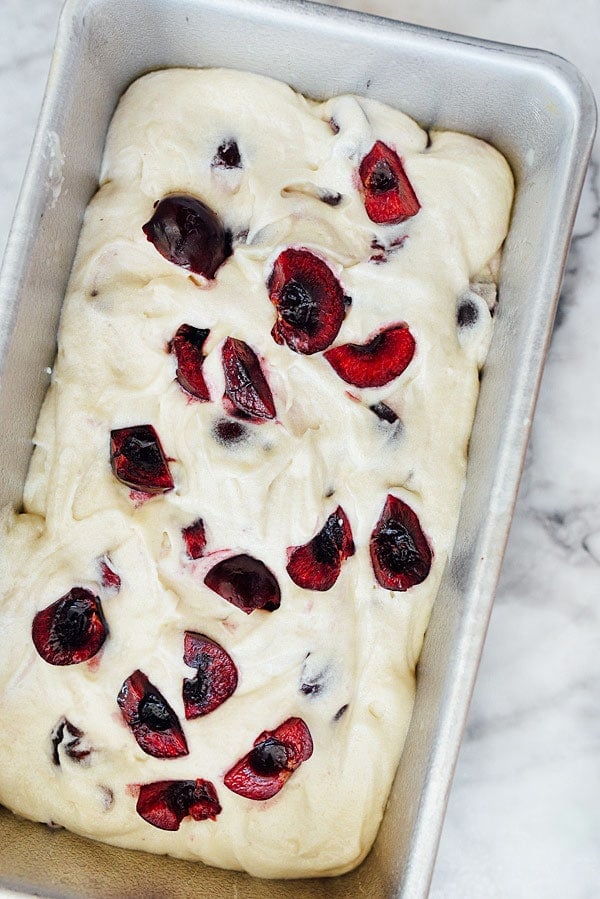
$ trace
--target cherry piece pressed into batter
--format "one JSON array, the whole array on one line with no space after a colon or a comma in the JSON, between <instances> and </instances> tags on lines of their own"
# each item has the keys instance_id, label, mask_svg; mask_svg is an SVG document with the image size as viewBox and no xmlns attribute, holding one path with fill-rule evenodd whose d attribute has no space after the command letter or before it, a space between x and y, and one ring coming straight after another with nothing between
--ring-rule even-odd
<instances>
[{"instance_id":1,"label":"cherry piece pressed into batter","mask_svg":"<svg viewBox=\"0 0 600 899\"><path fill-rule=\"evenodd\" d=\"M420 525L418 517L412 509L400 499L392 495L388 495L382 513L371 535L370 552L373 568L377 582L384 588L394 591L405 591L425 580L429 573L432 560L432 551Z\"/></svg>"},{"instance_id":2,"label":"cherry piece pressed into batter","mask_svg":"<svg viewBox=\"0 0 600 899\"><path fill-rule=\"evenodd\" d=\"M398 155L382 141L377 141L360 163L359 174L364 190L364 201L367 214L372 221L378 224L398 224L419 213L420 205Z\"/></svg>"},{"instance_id":3,"label":"cherry piece pressed into batter","mask_svg":"<svg viewBox=\"0 0 600 899\"><path fill-rule=\"evenodd\" d=\"M186 719L191 720L208 714L216 709L234 693L238 682L238 672L233 660L219 644L202 634L186 631L184 638L184 661L186 665L197 670L196 676L192 679L183 679L183 700Z\"/></svg>"},{"instance_id":4,"label":"cherry piece pressed into batter","mask_svg":"<svg viewBox=\"0 0 600 899\"><path fill-rule=\"evenodd\" d=\"M413 357L415 349L415 341L407 325L402 324L386 328L378 333L364 344L346 344L329 349L323 355L341 379L359 388L382 387L397 377L406 369Z\"/></svg>"},{"instance_id":5,"label":"cherry piece pressed into batter","mask_svg":"<svg viewBox=\"0 0 600 899\"><path fill-rule=\"evenodd\" d=\"M152 425L139 425L112 430L110 442L110 460L113 473L120 482L136 490L151 494L168 492L175 487L160 440Z\"/></svg>"},{"instance_id":6,"label":"cherry piece pressed into batter","mask_svg":"<svg viewBox=\"0 0 600 899\"><path fill-rule=\"evenodd\" d=\"M322 529L305 545L289 548L287 571L291 579L301 588L321 591L327 591L334 585L341 571L341 563L355 552L350 525L342 507L338 506L334 513L330 515Z\"/></svg>"},{"instance_id":7,"label":"cherry piece pressed into batter","mask_svg":"<svg viewBox=\"0 0 600 899\"><path fill-rule=\"evenodd\" d=\"M279 608L281 599L280 589L276 578L263 562L246 554L240 554L221 561L211 568L205 577L204 582L210 589L247 614L256 610L273 611Z\"/></svg>"},{"instance_id":8,"label":"cherry piece pressed into batter","mask_svg":"<svg viewBox=\"0 0 600 899\"><path fill-rule=\"evenodd\" d=\"M242 163L241 156L237 142L233 139L229 139L220 144L212 161L212 166L227 169L243 168Z\"/></svg>"},{"instance_id":9,"label":"cherry piece pressed into batter","mask_svg":"<svg viewBox=\"0 0 600 899\"><path fill-rule=\"evenodd\" d=\"M188 749L186 740L176 714L157 688L151 683L146 675L138 669L124 682L118 695L117 701L123 717L141 749L149 755L158 758L174 758L187 755Z\"/></svg>"},{"instance_id":10,"label":"cherry piece pressed into batter","mask_svg":"<svg viewBox=\"0 0 600 899\"><path fill-rule=\"evenodd\" d=\"M205 357L203 350L204 344L210 332L209 329L198 328L188 324L182 324L169 343L169 351L175 355L177 362L176 378L181 387L192 396L201 401L210 401L210 394L204 378L202 369Z\"/></svg>"},{"instance_id":11,"label":"cherry piece pressed into batter","mask_svg":"<svg viewBox=\"0 0 600 899\"><path fill-rule=\"evenodd\" d=\"M153 216L142 228L147 238L161 255L170 262L209 279L213 279L218 269L231 254L231 238L216 213L201 200L189 195L169 195L155 203Z\"/></svg>"},{"instance_id":12,"label":"cherry piece pressed into batter","mask_svg":"<svg viewBox=\"0 0 600 899\"><path fill-rule=\"evenodd\" d=\"M87 589L74 586L69 592L35 615L32 626L32 638L37 652L48 663L57 666L72 665L87 661L96 655L104 643L108 634L108 628L104 616L100 599Z\"/></svg>"},{"instance_id":13,"label":"cherry piece pressed into batter","mask_svg":"<svg viewBox=\"0 0 600 899\"><path fill-rule=\"evenodd\" d=\"M214 821L221 810L214 784L209 781L198 779L181 781L169 780L145 784L140 786L136 809L137 813L147 822L156 828L167 831L177 831L184 817L190 817L197 821L210 819Z\"/></svg>"},{"instance_id":14,"label":"cherry piece pressed into batter","mask_svg":"<svg viewBox=\"0 0 600 899\"><path fill-rule=\"evenodd\" d=\"M288 719L273 731L266 731L260 734L254 742L253 748L228 771L224 778L225 785L234 793L253 800L266 800L277 794L297 768L313 754L313 743L309 729L302 719L294 717Z\"/></svg>"},{"instance_id":15,"label":"cherry piece pressed into batter","mask_svg":"<svg viewBox=\"0 0 600 899\"><path fill-rule=\"evenodd\" d=\"M323 259L305 249L288 248L280 253L275 262L268 283L269 296L277 311L277 320L272 330L273 339L280 344L286 343L289 348L300 354L312 354L325 350L335 340L344 319L346 307L349 302L338 279Z\"/></svg>"},{"instance_id":16,"label":"cherry piece pressed into batter","mask_svg":"<svg viewBox=\"0 0 600 899\"><path fill-rule=\"evenodd\" d=\"M225 382L224 404L232 414L237 414L243 417L260 421L274 418L276 413L273 396L256 354L248 344L241 340L227 337L222 348L222 359Z\"/></svg>"}]
</instances>

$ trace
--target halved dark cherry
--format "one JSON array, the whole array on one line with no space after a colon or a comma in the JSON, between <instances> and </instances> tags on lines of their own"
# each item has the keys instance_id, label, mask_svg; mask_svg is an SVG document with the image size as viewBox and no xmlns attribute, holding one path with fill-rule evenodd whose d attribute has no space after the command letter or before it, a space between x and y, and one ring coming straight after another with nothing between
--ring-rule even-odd
<instances>
[{"instance_id":1,"label":"halved dark cherry","mask_svg":"<svg viewBox=\"0 0 600 899\"><path fill-rule=\"evenodd\" d=\"M398 224L415 215L420 210L420 204L398 156L393 150L381 141L377 141L360 163L359 174L364 190L365 209L370 219L377 224Z\"/></svg>"},{"instance_id":2,"label":"halved dark cherry","mask_svg":"<svg viewBox=\"0 0 600 899\"><path fill-rule=\"evenodd\" d=\"M156 828L167 831L177 831L183 819L188 816L197 821L214 820L222 810L213 784L203 779L181 781L169 780L141 785L135 810L143 819Z\"/></svg>"},{"instance_id":3,"label":"halved dark cherry","mask_svg":"<svg viewBox=\"0 0 600 899\"><path fill-rule=\"evenodd\" d=\"M223 262L231 255L231 238L216 213L202 201L194 196L182 194L173 194L155 203L153 216L142 228L147 238L165 259L192 272L202 275L208 279L212 279Z\"/></svg>"},{"instance_id":4,"label":"halved dark cherry","mask_svg":"<svg viewBox=\"0 0 600 899\"><path fill-rule=\"evenodd\" d=\"M175 354L177 362L176 378L181 387L191 395L202 401L210 401L210 394L204 378L202 369L205 357L203 350L204 344L210 332L209 329L198 328L188 324L182 324L173 337L169 344L169 351Z\"/></svg>"},{"instance_id":5,"label":"halved dark cherry","mask_svg":"<svg viewBox=\"0 0 600 899\"><path fill-rule=\"evenodd\" d=\"M224 778L225 785L233 792L244 797L255 800L266 800L277 794L300 764L311 757L313 750L313 743L309 729L301 718L289 718L273 731L265 731L258 736L254 743L253 749L237 762L227 773Z\"/></svg>"},{"instance_id":6,"label":"halved dark cherry","mask_svg":"<svg viewBox=\"0 0 600 899\"><path fill-rule=\"evenodd\" d=\"M174 758L187 755L188 749L186 740L176 714L157 688L152 684L144 673L138 669L124 682L118 695L117 701L124 719L141 749L149 755L159 758Z\"/></svg>"},{"instance_id":7,"label":"halved dark cherry","mask_svg":"<svg viewBox=\"0 0 600 899\"><path fill-rule=\"evenodd\" d=\"M118 480L133 489L153 494L170 491L175 487L160 440L153 426L147 424L111 430L110 459L113 473Z\"/></svg>"},{"instance_id":8,"label":"halved dark cherry","mask_svg":"<svg viewBox=\"0 0 600 899\"><path fill-rule=\"evenodd\" d=\"M261 561L246 554L240 554L221 561L211 568L205 577L204 582L207 586L227 601L247 614L256 610L273 611L279 608L281 597L279 585L274 575Z\"/></svg>"},{"instance_id":9,"label":"halved dark cherry","mask_svg":"<svg viewBox=\"0 0 600 899\"><path fill-rule=\"evenodd\" d=\"M342 286L325 261L308 250L288 248L280 253L275 262L268 283L269 296L277 311L277 319L271 333L275 341L280 344L286 343L291 350L302 354L311 354L325 350L335 339L342 324L349 299L344 294Z\"/></svg>"},{"instance_id":10,"label":"halved dark cherry","mask_svg":"<svg viewBox=\"0 0 600 899\"><path fill-rule=\"evenodd\" d=\"M198 519L187 527L182 529L182 534L186 548L186 552L189 558L195 560L203 556L206 545L206 539L204 523L202 519Z\"/></svg>"},{"instance_id":11,"label":"halved dark cherry","mask_svg":"<svg viewBox=\"0 0 600 899\"><path fill-rule=\"evenodd\" d=\"M69 592L35 615L32 626L32 638L37 652L48 663L57 666L72 665L87 661L96 655L104 643L108 634L108 629L104 616L100 599L87 589L74 586Z\"/></svg>"},{"instance_id":12,"label":"halved dark cherry","mask_svg":"<svg viewBox=\"0 0 600 899\"><path fill-rule=\"evenodd\" d=\"M415 341L407 325L399 324L382 330L363 344L347 344L335 347L325 352L324 356L336 372L344 381L360 388L379 387L384 386L403 372L412 360L415 349Z\"/></svg>"},{"instance_id":13,"label":"halved dark cherry","mask_svg":"<svg viewBox=\"0 0 600 899\"><path fill-rule=\"evenodd\" d=\"M388 495L382 513L371 535L370 553L376 580L384 588L395 591L405 591L425 580L429 573L433 555L427 539L422 530L417 516L411 508L400 499L392 495Z\"/></svg>"},{"instance_id":14,"label":"halved dark cherry","mask_svg":"<svg viewBox=\"0 0 600 899\"><path fill-rule=\"evenodd\" d=\"M191 720L205 715L216 709L234 693L238 682L238 672L233 660L219 644L202 634L186 631L184 639L184 661L186 665L197 670L196 678L183 680L183 699L186 719Z\"/></svg>"},{"instance_id":15,"label":"halved dark cherry","mask_svg":"<svg viewBox=\"0 0 600 899\"><path fill-rule=\"evenodd\" d=\"M291 579L301 588L319 591L329 590L336 582L341 570L341 563L355 552L350 525L343 509L339 505L334 513L330 515L322 529L305 545L289 548L287 571Z\"/></svg>"},{"instance_id":16,"label":"halved dark cherry","mask_svg":"<svg viewBox=\"0 0 600 899\"><path fill-rule=\"evenodd\" d=\"M227 337L222 348L222 360L225 379L225 390L224 401L227 409L234 414L239 414L246 418L261 420L274 419L276 412L272 392L264 375L258 357L248 344L241 340Z\"/></svg>"}]
</instances>

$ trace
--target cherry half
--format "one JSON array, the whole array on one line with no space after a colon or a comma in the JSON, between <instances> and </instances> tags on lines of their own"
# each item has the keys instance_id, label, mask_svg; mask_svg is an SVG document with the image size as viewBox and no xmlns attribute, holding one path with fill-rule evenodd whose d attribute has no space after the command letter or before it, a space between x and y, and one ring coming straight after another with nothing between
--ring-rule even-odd
<instances>
[{"instance_id":1,"label":"cherry half","mask_svg":"<svg viewBox=\"0 0 600 899\"><path fill-rule=\"evenodd\" d=\"M175 487L160 440L152 425L139 425L112 430L110 444L110 459L113 473L118 480L131 488L152 494L167 492Z\"/></svg>"},{"instance_id":2,"label":"cherry half","mask_svg":"<svg viewBox=\"0 0 600 899\"><path fill-rule=\"evenodd\" d=\"M194 196L182 194L173 194L155 203L153 216L142 228L147 238L165 259L194 273L200 274L208 279L213 279L218 269L231 254L231 238L216 213L202 201Z\"/></svg>"},{"instance_id":3,"label":"cherry half","mask_svg":"<svg viewBox=\"0 0 600 899\"><path fill-rule=\"evenodd\" d=\"M251 347L242 340L227 337L222 348L222 359L225 381L225 404L233 414L237 414L250 419L266 420L275 418L276 412L272 393L261 367L258 357Z\"/></svg>"},{"instance_id":4,"label":"cherry half","mask_svg":"<svg viewBox=\"0 0 600 899\"><path fill-rule=\"evenodd\" d=\"M359 174L364 190L365 209L370 219L377 224L398 224L417 214L420 205L398 155L382 141L377 141L360 163Z\"/></svg>"},{"instance_id":5,"label":"cherry half","mask_svg":"<svg viewBox=\"0 0 600 899\"><path fill-rule=\"evenodd\" d=\"M184 641L184 661L186 665L197 670L196 678L183 680L183 699L186 719L191 720L205 715L215 710L234 693L238 682L238 672L233 660L219 644L202 634L191 632L185 632Z\"/></svg>"},{"instance_id":6,"label":"cherry half","mask_svg":"<svg viewBox=\"0 0 600 899\"><path fill-rule=\"evenodd\" d=\"M32 626L32 639L38 654L48 663L57 666L72 665L87 661L97 654L104 643L108 634L108 630L104 616L100 599L87 589L74 586L69 592L35 615Z\"/></svg>"},{"instance_id":7,"label":"cherry half","mask_svg":"<svg viewBox=\"0 0 600 899\"><path fill-rule=\"evenodd\" d=\"M415 341L407 325L399 324L383 330L371 338L364 344L344 344L325 351L324 357L342 380L360 388L379 387L384 386L401 374L412 360L415 349Z\"/></svg>"},{"instance_id":8,"label":"cherry half","mask_svg":"<svg viewBox=\"0 0 600 899\"><path fill-rule=\"evenodd\" d=\"M254 742L253 749L237 762L227 773L224 778L225 785L234 793L253 800L266 800L277 794L297 768L313 754L313 742L309 729L302 719L293 717L288 719L273 731L266 731L260 734Z\"/></svg>"},{"instance_id":9,"label":"cherry half","mask_svg":"<svg viewBox=\"0 0 600 899\"><path fill-rule=\"evenodd\" d=\"M342 325L348 300L339 281L325 261L306 249L288 248L280 253L275 262L267 285L270 299L277 311L277 319L271 333L275 341L280 344L286 343L289 348L300 354L312 354L325 350L335 339Z\"/></svg>"},{"instance_id":10,"label":"cherry half","mask_svg":"<svg viewBox=\"0 0 600 899\"><path fill-rule=\"evenodd\" d=\"M147 822L156 828L167 831L177 831L183 819L188 816L197 821L215 820L221 809L214 785L209 781L198 779L181 781L170 780L145 784L140 787L136 808L137 813Z\"/></svg>"},{"instance_id":11,"label":"cherry half","mask_svg":"<svg viewBox=\"0 0 600 899\"><path fill-rule=\"evenodd\" d=\"M343 509L339 505L334 513L330 515L322 529L305 545L289 548L287 571L291 579L300 587L319 591L327 591L334 585L341 571L341 563L355 552L355 548L350 525Z\"/></svg>"},{"instance_id":12,"label":"cherry half","mask_svg":"<svg viewBox=\"0 0 600 899\"><path fill-rule=\"evenodd\" d=\"M414 511L400 499L392 495L388 495L381 515L371 535L370 546L371 559L376 579L380 586L393 591L405 591L425 580L429 573L433 554Z\"/></svg>"},{"instance_id":13,"label":"cherry half","mask_svg":"<svg viewBox=\"0 0 600 899\"><path fill-rule=\"evenodd\" d=\"M248 615L256 610L273 611L279 608L281 599L280 589L276 578L263 562L246 554L239 554L217 563L205 576L204 583L224 599Z\"/></svg>"},{"instance_id":14,"label":"cherry half","mask_svg":"<svg viewBox=\"0 0 600 899\"><path fill-rule=\"evenodd\" d=\"M123 717L141 749L147 754L157 758L174 758L187 755L188 749L186 740L176 714L157 688L152 684L144 673L138 669L124 682L117 697L117 701Z\"/></svg>"}]
</instances>

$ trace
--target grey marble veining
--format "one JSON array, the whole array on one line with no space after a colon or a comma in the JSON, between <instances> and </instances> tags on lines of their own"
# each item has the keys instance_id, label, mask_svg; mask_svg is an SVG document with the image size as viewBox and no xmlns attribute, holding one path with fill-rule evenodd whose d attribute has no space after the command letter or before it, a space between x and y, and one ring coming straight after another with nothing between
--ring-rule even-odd
<instances>
[{"instance_id":1,"label":"grey marble veining","mask_svg":"<svg viewBox=\"0 0 600 899\"><path fill-rule=\"evenodd\" d=\"M600 149L596 144L580 207L516 513L445 824L431 894L434 899L594 899L600 895L600 400ZM547 49L562 54L577 65L600 97L600 0L533 0L528 4L515 0L345 0L333 3L453 31ZM2 0L3 26L0 39L0 253L4 246L41 101L60 4L59 0Z\"/></svg>"}]
</instances>

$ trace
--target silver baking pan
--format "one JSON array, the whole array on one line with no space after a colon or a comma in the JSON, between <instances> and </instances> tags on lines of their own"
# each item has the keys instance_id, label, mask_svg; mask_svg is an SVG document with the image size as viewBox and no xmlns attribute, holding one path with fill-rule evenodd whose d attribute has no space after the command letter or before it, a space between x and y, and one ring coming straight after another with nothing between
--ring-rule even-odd
<instances>
[{"instance_id":1,"label":"silver baking pan","mask_svg":"<svg viewBox=\"0 0 600 899\"><path fill-rule=\"evenodd\" d=\"M66 0L41 117L5 257L0 286L0 500L18 505L31 450L31 440L55 351L57 321L85 206L96 189L105 132L118 98L131 81L148 70L171 66L226 66L254 71L284 80L302 92L320 98L352 91L399 107L424 126L465 131L491 142L507 156L516 177L517 189L511 228L505 247L494 336L484 373L471 443L467 482L455 549L436 601L419 666L417 695L412 724L381 830L371 854L355 872L328 880L267 882L176 860L120 850L18 819L0 810L0 888L39 896L156 899L198 896L297 897L323 896L420 897L427 895L446 804L509 527L577 204L594 134L596 109L590 90L572 65L550 54L461 37L309 3L280 0Z\"/></svg>"}]
</instances>

